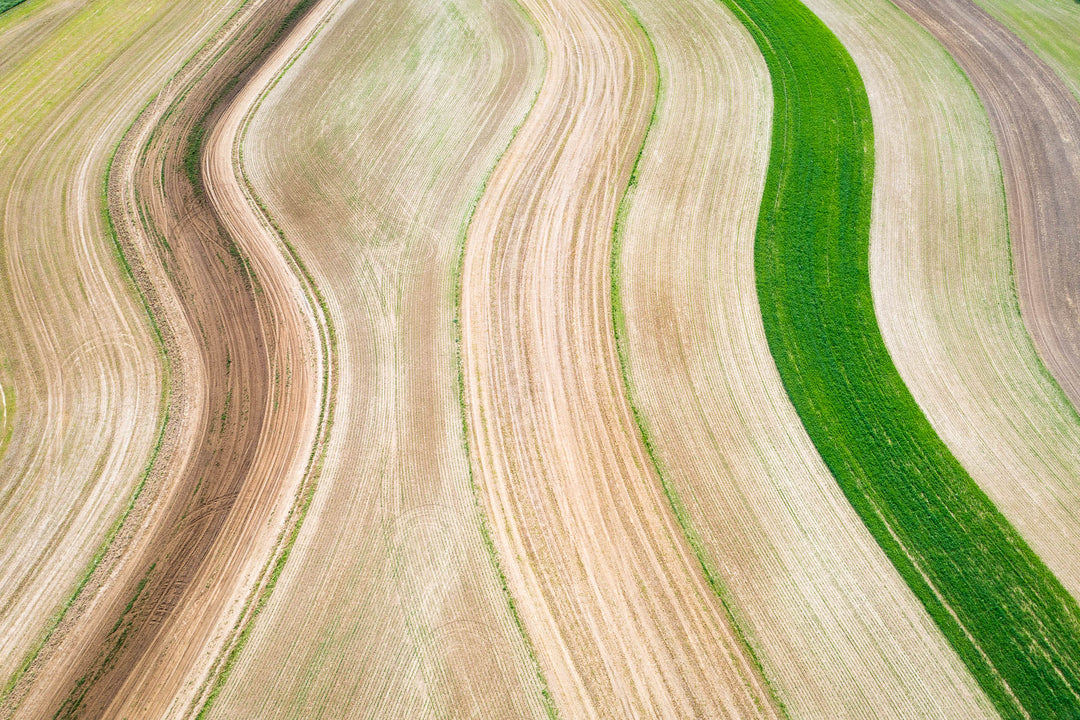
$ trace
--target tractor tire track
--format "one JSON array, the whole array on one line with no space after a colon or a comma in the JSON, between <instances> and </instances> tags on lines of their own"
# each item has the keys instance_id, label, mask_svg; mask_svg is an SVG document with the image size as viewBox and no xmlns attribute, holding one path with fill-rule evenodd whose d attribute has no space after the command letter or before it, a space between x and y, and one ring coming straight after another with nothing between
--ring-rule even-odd
<instances>
[{"instance_id":1,"label":"tractor tire track","mask_svg":"<svg viewBox=\"0 0 1080 720\"><path fill-rule=\"evenodd\" d=\"M148 277L169 281L151 289L180 382L158 496L116 575L40 671L19 712L29 716L168 716L184 712L273 550L300 486L318 429L321 369L327 360L317 341L315 312L279 248L277 237L256 211L235 174L235 137L245 112L275 68L303 39L316 12L297 15L295 1L272 0L251 4L179 74L135 127L113 170L114 188L130 201L116 208L143 251L154 248ZM192 137L202 141L195 145L197 182L192 185ZM279 30L295 20L293 31Z\"/></svg>"}]
</instances>

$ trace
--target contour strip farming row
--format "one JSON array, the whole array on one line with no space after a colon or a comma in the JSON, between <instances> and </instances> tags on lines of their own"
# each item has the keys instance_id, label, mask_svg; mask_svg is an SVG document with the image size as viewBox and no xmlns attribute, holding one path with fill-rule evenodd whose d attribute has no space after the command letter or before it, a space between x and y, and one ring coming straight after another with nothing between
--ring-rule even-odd
<instances>
[{"instance_id":1,"label":"contour strip farming row","mask_svg":"<svg viewBox=\"0 0 1080 720\"><path fill-rule=\"evenodd\" d=\"M548 73L532 111L491 177L469 230L462 283L462 343L469 428L476 479L511 590L559 708L569 717L690 716L778 716L771 694L685 543L641 442L623 391L611 323L610 286L611 226L655 103L655 69L648 40L626 9L612 1L531 0L523 5L536 20L548 49Z\"/></svg>"},{"instance_id":2,"label":"contour strip farming row","mask_svg":"<svg viewBox=\"0 0 1080 720\"><path fill-rule=\"evenodd\" d=\"M630 394L669 493L709 573L715 578L792 717L836 718L997 717L992 705L851 506L808 437L775 369L761 323L754 274L754 234L768 162L772 101L768 70L752 38L727 7L712 0L686 0L675 6L664 0L633 0L655 45L660 66L660 101L632 186L624 201L616 231L616 321ZM858 28L864 27L868 3L859 0L850 14ZM922 34L917 25L884 0L890 15Z\"/></svg>"},{"instance_id":3,"label":"contour strip farming row","mask_svg":"<svg viewBox=\"0 0 1080 720\"><path fill-rule=\"evenodd\" d=\"M1080 715L1080 607L1038 556L944 445L893 365L875 314L869 243L875 141L867 95L851 56L812 10L795 0L633 0L460 0L433 10L424 0L253 0L241 9L147 108L109 162L109 217L162 332L166 392L150 482L113 563L61 627L57 618L3 693L0 712L45 717L443 716L479 710L493 716L981 716L992 702L1004 718ZM1001 144L1011 211L1019 207L1018 268L1033 335L1070 398L1077 356L1060 297L1070 298L1077 167L1066 141L1080 130L1080 106L1033 55L965 1L898 0L971 68ZM4 445L25 404L0 361L0 463L31 458L18 434L9 456ZM333 52L300 59L316 26L342 10ZM760 49L772 83L757 54L729 76L709 63L754 49L723 9L731 9ZM757 442L785 444L802 470L779 469ZM720 348L760 374L742 377L706 356ZM93 162L83 162L74 199L85 219ZM1009 52L987 59L960 28L984 34ZM1033 76L1047 103L1033 117L1020 87ZM95 378L88 342L73 351L83 380ZM828 546L778 547L811 530ZM750 516L755 502L785 505L791 514ZM738 437L763 421L788 437ZM146 420L125 464L154 438ZM723 324L752 326L751 337L725 338ZM295 61L303 81L272 89ZM55 424L70 411L54 402L42 417ZM141 384L156 379L156 365L140 360ZM238 175L245 148L251 151L251 180ZM844 636L813 646L814 632ZM0 59L0 77L22 57ZM756 604L790 603L774 615ZM88 154L102 159L103 135Z\"/></svg>"},{"instance_id":4,"label":"contour strip farming row","mask_svg":"<svg viewBox=\"0 0 1080 720\"><path fill-rule=\"evenodd\" d=\"M163 418L162 364L144 308L117 260L104 213L103 175L115 145L148 97L226 18L233 2L206 2L197 6L127 0L104 7L77 2L30 3L0 17L0 275L0 384L5 405L0 447L0 716L8 706L11 691L78 599L94 593L94 572L112 561L120 531L144 482Z\"/></svg>"},{"instance_id":5,"label":"contour strip farming row","mask_svg":"<svg viewBox=\"0 0 1080 720\"><path fill-rule=\"evenodd\" d=\"M373 717L471 717L542 718L548 714L542 687L481 534L477 501L470 483L454 346L457 274L467 221L489 171L527 113L543 76L543 45L520 6L503 0L473 0L435 7L425 0L345 0L312 44L254 110L243 140L244 167L254 187L318 281L336 325L340 401L334 408L333 435L312 506L281 579L207 718ZM290 638L290 652L282 653L282 638Z\"/></svg>"},{"instance_id":6,"label":"contour strip farming row","mask_svg":"<svg viewBox=\"0 0 1080 720\"><path fill-rule=\"evenodd\" d=\"M1059 425L1075 443L1080 419L1075 410L1080 406L1080 271L1080 154L1076 150L1076 139L1080 137L1080 104L1064 82L1015 35L971 2L924 3L905 0L898 3L944 45L965 71L985 107L1001 159L1016 283L1024 322L1035 348L1060 388L1042 407L1049 408L1063 396L1072 406ZM1020 515L1009 517L1075 597L1080 589L1080 557L1076 552L1079 492L1074 471L1044 473L1038 484L1004 488L999 506L1015 504ZM1039 498L1034 508L1024 508L1024 497ZM1066 456L1078 457L1075 447ZM1080 73L1072 71L1072 83Z\"/></svg>"},{"instance_id":7,"label":"contour strip farming row","mask_svg":"<svg viewBox=\"0 0 1080 720\"><path fill-rule=\"evenodd\" d=\"M233 124L243 112L244 82L281 40L296 41L285 29L304 26L292 0L271 0L246 6L175 78L132 128L116 157L110 179L112 217L129 251L146 261L158 322L166 327L166 342L183 373L181 396L173 395L167 471L144 531L136 532L120 570L43 664L20 709L27 716L81 717L109 715L160 716L192 700L251 589L260 580L305 473L305 461L315 437L320 393L316 379L324 358L316 344L313 311L270 234L254 214L233 173Z\"/></svg>"},{"instance_id":8,"label":"contour strip farming row","mask_svg":"<svg viewBox=\"0 0 1080 720\"><path fill-rule=\"evenodd\" d=\"M1080 556L1075 551L1080 522L1080 418L1042 362L1020 315L1001 166L991 122L969 79L933 35L888 0L807 0L807 4L838 36L858 66L869 95L874 124L876 156L870 258L875 314L894 364L929 421L963 467L1075 599L1080 596ZM1080 6L1071 2L1078 18Z\"/></svg>"},{"instance_id":9,"label":"contour strip farming row","mask_svg":"<svg viewBox=\"0 0 1080 720\"><path fill-rule=\"evenodd\" d=\"M855 66L835 37L808 9L796 2L767 3L748 0L730 4L756 39L772 73L775 106L773 144L756 240L756 273L766 336L784 384L812 439L853 505L996 705L1008 717L1068 715L1080 709L1080 608L974 483L934 433L893 366L876 324L869 283L868 240L873 161L873 139L868 102Z\"/></svg>"},{"instance_id":10,"label":"contour strip farming row","mask_svg":"<svg viewBox=\"0 0 1080 720\"><path fill-rule=\"evenodd\" d=\"M900 0L896 3L928 29L956 59L971 80L988 113L998 144L1006 190L1018 288L1025 322L1046 365L1076 408L1080 408L1080 275L1080 195L1080 155L1074 146L1080 134L1080 103L1063 81L1020 39L970 0L927 1Z\"/></svg>"}]
</instances>

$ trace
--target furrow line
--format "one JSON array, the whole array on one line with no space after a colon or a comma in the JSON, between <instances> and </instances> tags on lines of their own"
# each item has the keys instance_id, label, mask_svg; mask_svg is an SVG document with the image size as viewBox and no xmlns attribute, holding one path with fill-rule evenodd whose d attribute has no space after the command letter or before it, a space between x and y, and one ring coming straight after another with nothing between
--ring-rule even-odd
<instances>
[{"instance_id":1,"label":"furrow line","mask_svg":"<svg viewBox=\"0 0 1080 720\"><path fill-rule=\"evenodd\" d=\"M776 716L779 709L682 535L639 435L623 391L611 321L611 227L655 102L656 80L648 40L628 12L615 2L526 2L549 49L548 73L533 110L492 176L469 230L462 287L462 341L468 421L475 475L514 599L547 675L557 707L570 716Z\"/></svg>"},{"instance_id":2,"label":"furrow line","mask_svg":"<svg viewBox=\"0 0 1080 720\"><path fill-rule=\"evenodd\" d=\"M183 712L266 565L299 493L310 448L318 435L320 354L313 309L269 230L253 212L233 172L235 134L260 72L275 72L267 63L271 46L302 43L305 21L288 2L249 3L173 80L130 133L114 168L123 201L116 214L137 251L160 307L156 307L179 381L159 484L115 574L41 668L19 711L28 715L171 715ZM184 165L191 156L202 157L194 186ZM295 21L299 26L289 35L283 29Z\"/></svg>"},{"instance_id":3,"label":"furrow line","mask_svg":"<svg viewBox=\"0 0 1080 720\"><path fill-rule=\"evenodd\" d=\"M659 114L646 142L635 181L622 206L615 234L613 291L621 359L635 413L678 516L712 582L725 599L765 667L765 673L794 717L987 717L996 715L986 697L847 501L807 435L775 369L761 323L754 277L754 234L767 166L772 106L767 68L750 35L720 2L685 3L676 9L659 2L633 0L657 45L661 71Z\"/></svg>"}]
</instances>

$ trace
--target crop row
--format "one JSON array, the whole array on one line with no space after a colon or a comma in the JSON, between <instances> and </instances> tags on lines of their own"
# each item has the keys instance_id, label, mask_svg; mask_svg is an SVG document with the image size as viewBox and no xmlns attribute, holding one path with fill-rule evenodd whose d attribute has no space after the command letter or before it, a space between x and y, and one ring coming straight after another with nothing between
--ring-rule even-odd
<instances>
[{"instance_id":1,"label":"crop row","mask_svg":"<svg viewBox=\"0 0 1080 720\"><path fill-rule=\"evenodd\" d=\"M775 107L771 156L755 243L757 286L768 343L788 394L818 450L857 512L1003 715L1070 716L1080 713L1080 608L965 471L934 432L893 365L877 325L871 293L868 256L873 168L873 129L865 90L852 59L825 25L797 0L725 0L757 41L772 74Z\"/></svg>"}]
</instances>

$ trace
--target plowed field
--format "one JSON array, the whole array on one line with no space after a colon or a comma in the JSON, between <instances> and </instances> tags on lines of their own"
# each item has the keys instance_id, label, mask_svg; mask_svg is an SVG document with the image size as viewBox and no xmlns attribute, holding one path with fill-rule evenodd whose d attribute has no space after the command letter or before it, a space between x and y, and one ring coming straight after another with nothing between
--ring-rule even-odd
<instances>
[{"instance_id":1,"label":"plowed field","mask_svg":"<svg viewBox=\"0 0 1080 720\"><path fill-rule=\"evenodd\" d=\"M1036 718L1080 716L1080 235L1080 5L1065 0L321 0L0 0L0 669L2 718Z\"/></svg>"}]
</instances>

